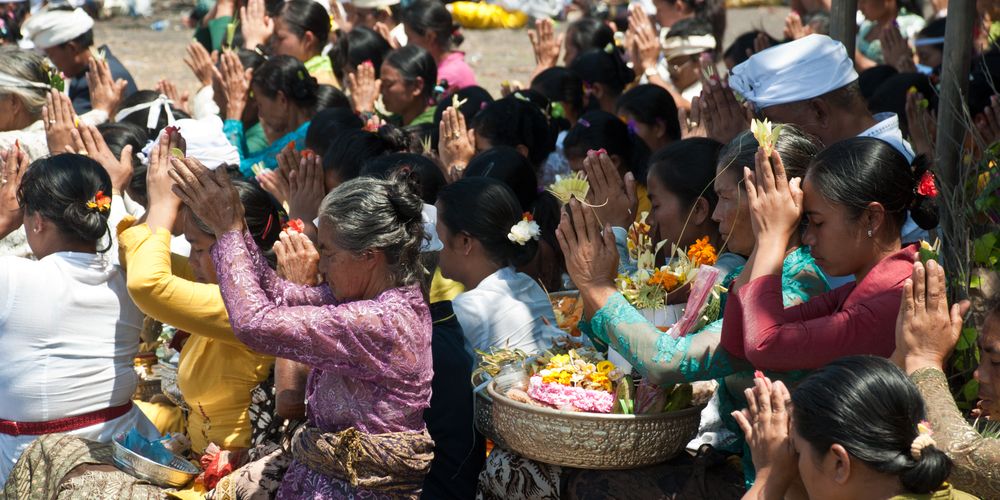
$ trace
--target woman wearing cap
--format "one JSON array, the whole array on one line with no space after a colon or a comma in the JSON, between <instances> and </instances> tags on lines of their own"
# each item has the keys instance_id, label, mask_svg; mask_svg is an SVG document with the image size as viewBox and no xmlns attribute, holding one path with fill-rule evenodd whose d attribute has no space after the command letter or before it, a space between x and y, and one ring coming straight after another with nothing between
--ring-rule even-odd
<instances>
[{"instance_id":1,"label":"woman wearing cap","mask_svg":"<svg viewBox=\"0 0 1000 500\"><path fill-rule=\"evenodd\" d=\"M160 435L132 402L137 377L132 364L139 347L143 316L128 296L123 273L105 256L112 187L111 178L102 166L90 158L73 154L62 154L35 161L29 166L24 153L8 151L1 181L3 212L22 214L29 244L38 261L9 256L0 258L0 282L4 282L0 330L4 347L0 352L0 442L0 481L5 480L21 454L38 436L61 433L107 443L117 434L135 429L149 439ZM40 468L49 470L53 463L46 463ZM20 493L10 498L26 498Z\"/></svg>"}]
</instances>

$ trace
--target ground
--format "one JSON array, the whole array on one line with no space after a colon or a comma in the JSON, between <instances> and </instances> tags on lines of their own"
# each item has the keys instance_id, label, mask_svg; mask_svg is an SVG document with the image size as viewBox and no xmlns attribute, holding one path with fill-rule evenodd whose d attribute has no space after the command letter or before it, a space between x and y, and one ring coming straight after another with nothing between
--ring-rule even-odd
<instances>
[{"instance_id":1,"label":"ground","mask_svg":"<svg viewBox=\"0 0 1000 500\"><path fill-rule=\"evenodd\" d=\"M182 91L195 92L197 83L183 61L184 47L192 41L192 30L183 26L181 17L185 7L157 8L157 15L151 18L135 18L121 17L98 22L95 28L95 40L101 44L107 44L133 75L140 89L152 89L161 78L171 79ZM535 63L526 30L517 30L464 30L465 40L461 48L466 54L467 60L474 69L481 85L495 95L499 95L500 83L505 80L517 80L527 83ZM780 39L787 8L761 7L729 10L725 45L739 34L752 29L763 29ZM162 19L170 23L163 31L154 31L149 25Z\"/></svg>"}]
</instances>

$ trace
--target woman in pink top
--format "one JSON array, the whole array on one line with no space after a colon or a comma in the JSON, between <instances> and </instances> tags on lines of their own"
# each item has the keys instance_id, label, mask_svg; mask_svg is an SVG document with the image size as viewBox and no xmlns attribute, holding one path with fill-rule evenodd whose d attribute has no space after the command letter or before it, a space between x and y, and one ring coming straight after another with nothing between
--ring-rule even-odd
<instances>
[{"instance_id":1,"label":"woman in pink top","mask_svg":"<svg viewBox=\"0 0 1000 500\"><path fill-rule=\"evenodd\" d=\"M462 43L463 38L448 9L439 0L417 0L404 11L403 22L409 45L413 44L425 49L433 56L438 68L438 83L447 82L445 96L463 88L477 85L473 69L464 61L464 53L453 49Z\"/></svg>"},{"instance_id":2,"label":"woman in pink top","mask_svg":"<svg viewBox=\"0 0 1000 500\"><path fill-rule=\"evenodd\" d=\"M902 245L898 234L908 212L922 228L934 228L938 220L930 198L937 195L933 179L921 157L913 166L889 144L879 139L856 137L834 144L816 156L803 179L787 179L779 156L758 151L754 173L744 166L753 225L758 241L741 276L734 283L723 321L722 345L733 355L749 360L756 368L782 371L817 368L845 355L870 354L888 357L893 352L895 321L900 306L903 283L910 276L918 245ZM782 307L781 270L789 238L799 229L803 214L808 221L801 240L810 247L816 262L829 276L853 275L857 280L795 307Z\"/></svg>"}]
</instances>

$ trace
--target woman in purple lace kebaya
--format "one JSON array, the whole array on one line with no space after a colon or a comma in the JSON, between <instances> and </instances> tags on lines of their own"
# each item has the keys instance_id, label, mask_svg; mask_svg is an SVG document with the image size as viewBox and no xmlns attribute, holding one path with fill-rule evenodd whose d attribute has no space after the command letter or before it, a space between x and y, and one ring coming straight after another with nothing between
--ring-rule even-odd
<instances>
[{"instance_id":1,"label":"woman in purple lace kebaya","mask_svg":"<svg viewBox=\"0 0 1000 500\"><path fill-rule=\"evenodd\" d=\"M317 287L302 286L281 279L269 267L244 225L240 206L225 171L212 172L191 159L174 162L174 178L180 198L216 233L218 241L212 250L222 295L236 336L256 351L304 363L312 368L307 387L307 428L292 442L293 463L283 480L277 498L417 498L432 456L433 444L426 432L422 414L429 404L432 374L430 313L420 287L426 273L419 261L419 248L424 235L421 216L422 202L404 182L358 179L345 183L326 196L319 211L318 236L319 265L305 271L322 274L325 284Z\"/></svg>"}]
</instances>

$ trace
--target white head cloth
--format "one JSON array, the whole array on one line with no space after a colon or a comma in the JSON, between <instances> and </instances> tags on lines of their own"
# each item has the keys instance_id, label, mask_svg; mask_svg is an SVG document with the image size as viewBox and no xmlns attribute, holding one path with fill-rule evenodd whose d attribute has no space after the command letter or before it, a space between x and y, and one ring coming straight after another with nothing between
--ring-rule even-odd
<instances>
[{"instance_id":1,"label":"white head cloth","mask_svg":"<svg viewBox=\"0 0 1000 500\"><path fill-rule=\"evenodd\" d=\"M16 76L0 72L0 88L28 88L49 89L50 87L49 83L44 83L27 80Z\"/></svg>"},{"instance_id":2,"label":"white head cloth","mask_svg":"<svg viewBox=\"0 0 1000 500\"><path fill-rule=\"evenodd\" d=\"M175 121L170 105L174 103L165 95L161 93L157 98L152 101L135 105L121 110L115 115L114 119L117 122L136 112L149 109L146 128L151 129L155 129L160 117L161 111L165 110L167 115L167 125L173 125Z\"/></svg>"},{"instance_id":3,"label":"white head cloth","mask_svg":"<svg viewBox=\"0 0 1000 500\"><path fill-rule=\"evenodd\" d=\"M52 10L39 13L29 18L22 27L22 33L33 42L36 47L44 50L73 40L91 30L94 24L93 19L81 9L77 8L71 11L63 10Z\"/></svg>"},{"instance_id":4,"label":"white head cloth","mask_svg":"<svg viewBox=\"0 0 1000 500\"><path fill-rule=\"evenodd\" d=\"M223 130L223 123L219 117L213 115L200 120L192 119L178 119L175 124L186 143L186 155L199 161L208 168L213 170L220 166L229 164L238 165L240 161L239 152L227 139ZM147 164L153 148L165 132L161 131L156 141L149 142L142 152L145 157Z\"/></svg>"},{"instance_id":5,"label":"white head cloth","mask_svg":"<svg viewBox=\"0 0 1000 500\"><path fill-rule=\"evenodd\" d=\"M661 40L661 44L664 56L668 61L674 57L699 54L716 48L716 40L714 36L710 35L696 35L692 36L680 36L674 37L664 36Z\"/></svg>"},{"instance_id":6,"label":"white head cloth","mask_svg":"<svg viewBox=\"0 0 1000 500\"><path fill-rule=\"evenodd\" d=\"M857 80L858 75L854 68L853 60L849 57L843 44L825 35L814 34L794 41L775 46L755 54L746 61L733 68L729 78L730 86L758 109L810 99L843 87Z\"/></svg>"}]
</instances>

